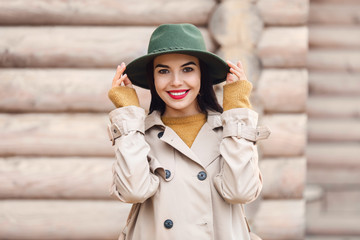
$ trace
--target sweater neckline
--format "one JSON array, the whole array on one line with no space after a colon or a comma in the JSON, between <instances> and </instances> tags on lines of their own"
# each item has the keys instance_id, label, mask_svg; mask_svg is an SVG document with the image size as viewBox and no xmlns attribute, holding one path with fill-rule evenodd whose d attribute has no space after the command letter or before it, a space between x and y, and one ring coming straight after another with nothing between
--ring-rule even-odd
<instances>
[{"instance_id":1,"label":"sweater neckline","mask_svg":"<svg viewBox=\"0 0 360 240\"><path fill-rule=\"evenodd\" d=\"M202 113L199 113L194 115L182 117L166 117L162 116L161 119L165 125L171 125L186 124L198 122L203 121L201 122L205 122L206 120L206 114Z\"/></svg>"}]
</instances>

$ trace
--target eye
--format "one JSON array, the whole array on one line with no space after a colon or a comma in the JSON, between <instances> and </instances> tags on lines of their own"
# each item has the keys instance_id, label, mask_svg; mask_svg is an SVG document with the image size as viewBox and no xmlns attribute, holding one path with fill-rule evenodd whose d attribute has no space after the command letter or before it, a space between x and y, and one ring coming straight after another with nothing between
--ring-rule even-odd
<instances>
[{"instance_id":1,"label":"eye","mask_svg":"<svg viewBox=\"0 0 360 240\"><path fill-rule=\"evenodd\" d=\"M194 69L191 67L186 67L182 70L185 72L192 72Z\"/></svg>"},{"instance_id":2,"label":"eye","mask_svg":"<svg viewBox=\"0 0 360 240\"><path fill-rule=\"evenodd\" d=\"M158 73L163 74L169 73L169 70L167 69L160 69L158 72Z\"/></svg>"}]
</instances>

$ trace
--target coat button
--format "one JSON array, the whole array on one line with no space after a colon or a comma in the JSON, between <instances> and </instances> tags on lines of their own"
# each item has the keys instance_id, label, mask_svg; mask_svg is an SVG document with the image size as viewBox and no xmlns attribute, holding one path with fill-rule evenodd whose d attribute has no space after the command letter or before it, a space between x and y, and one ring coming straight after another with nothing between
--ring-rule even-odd
<instances>
[{"instance_id":1,"label":"coat button","mask_svg":"<svg viewBox=\"0 0 360 240\"><path fill-rule=\"evenodd\" d=\"M208 177L207 176L206 172L202 171L200 172L199 172L197 176L199 180L203 181L204 180Z\"/></svg>"},{"instance_id":2,"label":"coat button","mask_svg":"<svg viewBox=\"0 0 360 240\"><path fill-rule=\"evenodd\" d=\"M170 170L165 170L166 176L165 175L166 179L170 178L171 174Z\"/></svg>"},{"instance_id":3,"label":"coat button","mask_svg":"<svg viewBox=\"0 0 360 240\"><path fill-rule=\"evenodd\" d=\"M173 221L169 219L165 220L164 224L165 228L170 229L173 227Z\"/></svg>"},{"instance_id":4,"label":"coat button","mask_svg":"<svg viewBox=\"0 0 360 240\"><path fill-rule=\"evenodd\" d=\"M164 132L159 132L158 134L158 138L161 138L163 136Z\"/></svg>"}]
</instances>

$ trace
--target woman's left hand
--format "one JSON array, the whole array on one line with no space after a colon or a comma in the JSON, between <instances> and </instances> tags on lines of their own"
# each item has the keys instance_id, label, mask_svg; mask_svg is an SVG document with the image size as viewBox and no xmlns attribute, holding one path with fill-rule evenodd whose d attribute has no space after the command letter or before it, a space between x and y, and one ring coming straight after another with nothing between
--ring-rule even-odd
<instances>
[{"instance_id":1,"label":"woman's left hand","mask_svg":"<svg viewBox=\"0 0 360 240\"><path fill-rule=\"evenodd\" d=\"M236 65L230 61L227 61L228 64L230 68L230 73L227 74L226 80L226 84L229 84L238 81L247 81L247 78L245 74L244 69L240 61L238 61Z\"/></svg>"}]
</instances>

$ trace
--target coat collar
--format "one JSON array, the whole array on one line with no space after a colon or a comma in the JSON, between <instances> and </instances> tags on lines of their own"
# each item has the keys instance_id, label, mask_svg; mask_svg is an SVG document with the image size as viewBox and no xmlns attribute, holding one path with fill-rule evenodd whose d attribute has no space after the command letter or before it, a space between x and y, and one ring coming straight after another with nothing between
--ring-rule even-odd
<instances>
[{"instance_id":1,"label":"coat collar","mask_svg":"<svg viewBox=\"0 0 360 240\"><path fill-rule=\"evenodd\" d=\"M162 128L163 129L165 129L165 126L161 119L161 117L160 112L156 111L153 111L151 114L146 117L145 122L145 131L155 126L158 126ZM207 122L212 130L213 129L223 126L222 125L221 120L220 113L211 111L209 111L207 115Z\"/></svg>"},{"instance_id":2,"label":"coat collar","mask_svg":"<svg viewBox=\"0 0 360 240\"><path fill-rule=\"evenodd\" d=\"M188 147L174 131L170 128L165 126L161 119L160 113L157 111L155 111L146 117L145 122L145 131L146 131L155 126L159 126L164 132L163 136L160 139L170 145L189 158L200 165L205 168L214 160L219 156L219 142L218 135L213 131L214 129L222 126L221 121L220 113L214 112L209 112L207 118L207 122L203 126L196 137L194 142L191 148ZM206 149L203 147L206 146Z\"/></svg>"}]
</instances>

